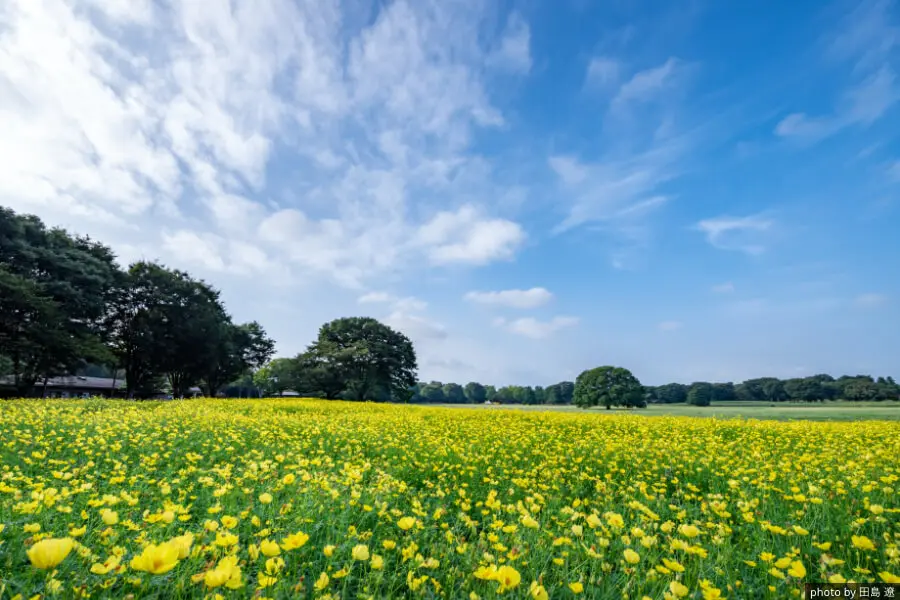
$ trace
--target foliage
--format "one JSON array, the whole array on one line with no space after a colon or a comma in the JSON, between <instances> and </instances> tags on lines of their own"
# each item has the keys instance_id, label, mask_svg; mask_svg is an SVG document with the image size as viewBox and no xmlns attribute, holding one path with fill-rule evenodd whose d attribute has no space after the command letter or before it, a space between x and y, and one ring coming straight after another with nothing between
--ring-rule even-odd
<instances>
[{"instance_id":1,"label":"foliage","mask_svg":"<svg viewBox=\"0 0 900 600\"><path fill-rule=\"evenodd\" d=\"M362 400L405 395L405 391L414 384L417 365L415 352L412 343L407 337L374 319L365 317L339 318L320 327L318 338L303 355L301 372L308 372L320 387L329 387L332 393L339 381L349 399Z\"/></svg>"},{"instance_id":2,"label":"foliage","mask_svg":"<svg viewBox=\"0 0 900 600\"><path fill-rule=\"evenodd\" d=\"M70 373L89 361L102 361L108 358L102 322L107 303L116 294L115 279L117 268L113 254L108 248L85 237L72 236L60 229L47 229L37 217L16 215L12 210L0 207L0 353L9 359L15 386L21 393L31 389L39 379Z\"/></svg>"},{"instance_id":3,"label":"foliage","mask_svg":"<svg viewBox=\"0 0 900 600\"><path fill-rule=\"evenodd\" d=\"M609 409L613 406L641 407L646 405L644 398L644 388L629 370L621 367L603 366L584 371L576 378L573 399L575 404L581 408L585 408L602 405Z\"/></svg>"},{"instance_id":4,"label":"foliage","mask_svg":"<svg viewBox=\"0 0 900 600\"><path fill-rule=\"evenodd\" d=\"M712 384L705 382L696 382L691 385L687 394L687 403L696 406L710 406L714 393L714 387Z\"/></svg>"},{"instance_id":5,"label":"foliage","mask_svg":"<svg viewBox=\"0 0 900 600\"><path fill-rule=\"evenodd\" d=\"M896 515L897 457L900 453L900 422L825 423L663 418L578 413L457 410L300 400L203 400L140 405L111 401L10 401L0 411L2 481L0 570L7 596L75 598L242 598L543 598L791 598L807 581L889 581L900 576Z\"/></svg>"},{"instance_id":6,"label":"foliage","mask_svg":"<svg viewBox=\"0 0 900 600\"><path fill-rule=\"evenodd\" d=\"M73 236L60 229L46 229L38 217L19 215L0 207L0 354L9 358L10 371L19 394L27 394L40 379L77 373L90 365L101 371L124 370L128 397L146 397L162 391L164 377L174 395L186 395L190 387L203 381L209 394L215 394L221 385L246 371L260 366L272 355L275 346L258 323L234 325L221 302L217 290L181 271L168 269L156 263L138 262L121 272L110 249L87 238Z\"/></svg>"}]
</instances>

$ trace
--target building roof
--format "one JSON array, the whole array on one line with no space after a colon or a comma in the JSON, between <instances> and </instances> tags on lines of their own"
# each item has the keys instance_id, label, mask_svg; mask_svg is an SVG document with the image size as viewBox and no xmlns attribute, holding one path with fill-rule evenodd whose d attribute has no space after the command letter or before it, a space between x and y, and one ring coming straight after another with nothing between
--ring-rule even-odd
<instances>
[{"instance_id":1,"label":"building roof","mask_svg":"<svg viewBox=\"0 0 900 600\"><path fill-rule=\"evenodd\" d=\"M121 379L79 376L64 376L47 379L47 389L69 389L73 388L84 389L115 389L119 390L125 388L125 381ZM10 376L5 377L0 377L0 386L14 386L14 378ZM39 380L35 385L36 389L43 387L43 380Z\"/></svg>"}]
</instances>

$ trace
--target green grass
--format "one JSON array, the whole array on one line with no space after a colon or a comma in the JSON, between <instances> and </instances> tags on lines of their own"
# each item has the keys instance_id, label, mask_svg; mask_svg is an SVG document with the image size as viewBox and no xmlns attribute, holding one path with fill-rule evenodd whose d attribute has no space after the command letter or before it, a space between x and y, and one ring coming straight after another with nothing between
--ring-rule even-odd
<instances>
[{"instance_id":1,"label":"green grass","mask_svg":"<svg viewBox=\"0 0 900 600\"><path fill-rule=\"evenodd\" d=\"M778 420L846 421L869 420L900 420L900 402L850 402L837 401L821 403L779 403L757 402L719 402L707 407L700 407L684 404L653 404L644 409L635 410L625 409L612 409L610 413L629 413L648 416L681 416ZM443 404L434 406L451 407L480 408L487 410L500 410L505 409L573 412L582 410L572 406L560 406L544 405L534 406L512 405L458 405ZM607 412L603 409L590 409L594 411Z\"/></svg>"}]
</instances>

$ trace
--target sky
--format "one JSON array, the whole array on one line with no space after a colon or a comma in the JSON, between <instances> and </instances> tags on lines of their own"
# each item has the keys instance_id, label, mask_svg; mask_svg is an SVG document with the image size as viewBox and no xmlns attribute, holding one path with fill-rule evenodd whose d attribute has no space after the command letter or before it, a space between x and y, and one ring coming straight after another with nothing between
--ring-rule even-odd
<instances>
[{"instance_id":1,"label":"sky","mask_svg":"<svg viewBox=\"0 0 900 600\"><path fill-rule=\"evenodd\" d=\"M109 244L123 264L150 259L187 271L217 287L236 321L258 320L276 341L280 357L302 352L325 321L344 316L372 316L407 334L416 343L420 380L547 386L599 365L626 366L645 384L856 373L900 376L900 5L886 0L769 1L508 0L4 0L0 13L0 204Z\"/></svg>"}]
</instances>

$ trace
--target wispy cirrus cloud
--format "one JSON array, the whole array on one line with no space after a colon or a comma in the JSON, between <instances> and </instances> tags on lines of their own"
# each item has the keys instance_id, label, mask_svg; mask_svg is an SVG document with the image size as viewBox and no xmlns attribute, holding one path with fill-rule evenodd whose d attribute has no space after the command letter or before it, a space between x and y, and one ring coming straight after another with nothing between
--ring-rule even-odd
<instances>
[{"instance_id":1,"label":"wispy cirrus cloud","mask_svg":"<svg viewBox=\"0 0 900 600\"><path fill-rule=\"evenodd\" d=\"M782 137L808 141L821 140L851 126L868 127L880 119L900 98L900 87L897 83L895 48L900 44L900 33L893 0L865 0L854 4L852 9L844 15L837 27L822 40L825 54L839 65L849 65L848 81L838 95L834 109L830 114L812 116L803 112L795 112L784 117L776 126L775 133Z\"/></svg>"},{"instance_id":2,"label":"wispy cirrus cloud","mask_svg":"<svg viewBox=\"0 0 900 600\"><path fill-rule=\"evenodd\" d=\"M725 216L701 220L694 227L705 234L707 240L712 246L724 250L740 251L750 255L760 254L765 251L769 233L775 225L775 221L763 215L754 215L742 217Z\"/></svg>"},{"instance_id":3,"label":"wispy cirrus cloud","mask_svg":"<svg viewBox=\"0 0 900 600\"><path fill-rule=\"evenodd\" d=\"M464 299L474 303L491 306L498 306L523 309L534 308L547 304L553 299L553 294L543 287L536 287L528 289L517 289L485 292L477 291L472 291L465 294Z\"/></svg>"},{"instance_id":4,"label":"wispy cirrus cloud","mask_svg":"<svg viewBox=\"0 0 900 600\"><path fill-rule=\"evenodd\" d=\"M494 325L514 334L533 339L543 339L551 336L561 330L576 326L579 322L579 318L568 316L557 316L547 321L542 321L532 317L527 317L510 320L501 317L494 320Z\"/></svg>"}]
</instances>

